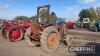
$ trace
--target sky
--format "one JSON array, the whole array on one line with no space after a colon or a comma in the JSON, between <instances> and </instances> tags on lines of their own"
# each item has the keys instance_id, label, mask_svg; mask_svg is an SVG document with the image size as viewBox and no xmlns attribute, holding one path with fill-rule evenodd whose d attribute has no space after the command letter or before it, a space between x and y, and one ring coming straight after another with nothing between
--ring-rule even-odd
<instances>
[{"instance_id":1,"label":"sky","mask_svg":"<svg viewBox=\"0 0 100 56\"><path fill-rule=\"evenodd\" d=\"M37 11L37 7L42 5L46 5L50 4L50 12L54 11L58 17L65 18L66 18L67 21L75 21L79 19L79 16L78 15L81 10L84 9L92 7L99 7L100 3L100 0L0 0L0 18L8 19L12 19L17 16L22 16L22 15L30 17L31 16L32 16L36 15Z\"/></svg>"}]
</instances>

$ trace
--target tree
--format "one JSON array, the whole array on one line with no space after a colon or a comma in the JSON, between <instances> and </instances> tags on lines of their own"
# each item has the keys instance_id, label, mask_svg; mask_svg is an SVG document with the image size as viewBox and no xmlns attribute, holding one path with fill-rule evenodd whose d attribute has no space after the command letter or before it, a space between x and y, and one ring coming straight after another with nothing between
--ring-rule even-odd
<instances>
[{"instance_id":1,"label":"tree","mask_svg":"<svg viewBox=\"0 0 100 56\"><path fill-rule=\"evenodd\" d=\"M36 14L35 16L32 16L28 19L33 20L37 19L37 18Z\"/></svg>"},{"instance_id":2,"label":"tree","mask_svg":"<svg viewBox=\"0 0 100 56\"><path fill-rule=\"evenodd\" d=\"M78 20L82 22L83 20L83 18L90 18L91 16L89 9L82 9L80 13L79 14L80 19Z\"/></svg>"},{"instance_id":3,"label":"tree","mask_svg":"<svg viewBox=\"0 0 100 56\"><path fill-rule=\"evenodd\" d=\"M93 7L89 8L89 9L91 17L90 18L91 22L94 22L95 23L97 19L98 17L99 19L99 15L97 15L97 10L94 8Z\"/></svg>"},{"instance_id":4,"label":"tree","mask_svg":"<svg viewBox=\"0 0 100 56\"><path fill-rule=\"evenodd\" d=\"M79 12L79 17L80 17L79 21L83 21L83 18L89 18L91 22L95 22L94 23L96 22L98 18L100 18L99 14L98 16L98 12L99 8L98 10L92 7L88 9L82 9L80 13Z\"/></svg>"},{"instance_id":5,"label":"tree","mask_svg":"<svg viewBox=\"0 0 100 56\"><path fill-rule=\"evenodd\" d=\"M29 18L25 16L18 16L13 19L17 20L28 20Z\"/></svg>"},{"instance_id":6,"label":"tree","mask_svg":"<svg viewBox=\"0 0 100 56\"><path fill-rule=\"evenodd\" d=\"M56 12L51 12L50 18L53 19L57 18L57 17L55 13Z\"/></svg>"},{"instance_id":7,"label":"tree","mask_svg":"<svg viewBox=\"0 0 100 56\"><path fill-rule=\"evenodd\" d=\"M96 10L99 17L100 17L100 7L97 7Z\"/></svg>"}]
</instances>

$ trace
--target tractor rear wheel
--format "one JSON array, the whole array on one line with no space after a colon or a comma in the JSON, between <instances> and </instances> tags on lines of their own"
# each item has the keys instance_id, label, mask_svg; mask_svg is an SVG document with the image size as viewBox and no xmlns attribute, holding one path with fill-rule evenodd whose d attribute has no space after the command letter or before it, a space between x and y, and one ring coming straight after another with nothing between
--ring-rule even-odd
<instances>
[{"instance_id":1,"label":"tractor rear wheel","mask_svg":"<svg viewBox=\"0 0 100 56\"><path fill-rule=\"evenodd\" d=\"M50 27L45 28L42 33L40 41L41 41L41 46L43 50L43 51L47 52L51 52L55 51L58 47L59 46L60 38L58 30L54 27L52 26L48 26Z\"/></svg>"},{"instance_id":2,"label":"tractor rear wheel","mask_svg":"<svg viewBox=\"0 0 100 56\"><path fill-rule=\"evenodd\" d=\"M13 27L9 30L8 30L7 34L7 38L11 41L15 42L20 40L23 39L24 31L22 27Z\"/></svg>"}]
</instances>

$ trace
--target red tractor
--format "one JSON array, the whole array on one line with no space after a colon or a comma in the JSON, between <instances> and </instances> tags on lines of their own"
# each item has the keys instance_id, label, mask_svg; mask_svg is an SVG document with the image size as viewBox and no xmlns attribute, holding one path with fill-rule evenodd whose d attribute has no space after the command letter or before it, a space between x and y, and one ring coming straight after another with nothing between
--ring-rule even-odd
<instances>
[{"instance_id":1,"label":"red tractor","mask_svg":"<svg viewBox=\"0 0 100 56\"><path fill-rule=\"evenodd\" d=\"M74 22L70 21L69 21L67 23L66 21L66 26L70 29L74 29Z\"/></svg>"},{"instance_id":2,"label":"red tractor","mask_svg":"<svg viewBox=\"0 0 100 56\"><path fill-rule=\"evenodd\" d=\"M51 52L56 50L58 47L60 42L67 42L69 45L69 42L67 40L71 41L69 40L70 38L68 37L70 37L67 33L68 28L66 26L65 22L60 22L58 18L58 21L56 17L55 19L50 18L50 10L49 12L50 8L50 5L44 5L46 6L41 6L37 8L37 18L33 23L32 21L32 25L28 28L26 30L24 38L25 38L26 43L27 43L31 46L35 46L40 45L41 46L43 51L47 52Z\"/></svg>"},{"instance_id":3,"label":"red tractor","mask_svg":"<svg viewBox=\"0 0 100 56\"><path fill-rule=\"evenodd\" d=\"M22 39L24 35L25 29L29 27L30 25L31 27L31 23L29 21L25 20L12 20L7 23L5 23L1 30L1 33L3 37L15 42L16 41L18 41Z\"/></svg>"},{"instance_id":4,"label":"red tractor","mask_svg":"<svg viewBox=\"0 0 100 56\"><path fill-rule=\"evenodd\" d=\"M60 23L56 23L56 19L51 19L50 16L50 10L49 12L50 8L50 5L44 5L46 6L41 6L37 8L37 19L32 22L33 23L23 21L23 22L18 23L18 21L16 22L14 22L10 24L6 24L2 29L2 34L4 34L3 36L10 39L12 41L17 41L22 39L24 34L24 38L26 42L27 43L31 46L35 46L39 45L41 46L43 51L47 52L51 52L55 51L58 47L60 42L66 41L65 42L69 43L67 40L71 41L69 39L69 35L67 33L67 28L65 22L58 24Z\"/></svg>"}]
</instances>

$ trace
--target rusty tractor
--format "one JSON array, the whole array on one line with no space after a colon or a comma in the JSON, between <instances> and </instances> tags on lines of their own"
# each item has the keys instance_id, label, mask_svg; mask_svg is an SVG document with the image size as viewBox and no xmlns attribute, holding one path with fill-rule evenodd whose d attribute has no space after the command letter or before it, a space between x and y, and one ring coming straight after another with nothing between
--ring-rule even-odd
<instances>
[{"instance_id":1,"label":"rusty tractor","mask_svg":"<svg viewBox=\"0 0 100 56\"><path fill-rule=\"evenodd\" d=\"M60 22L61 18L60 21L58 18L52 19L50 13L50 5L44 5L46 6L41 6L37 8L37 19L33 20L33 22L31 23L27 21L18 20L10 21L10 23L7 23L2 27L1 32L2 36L10 40L10 41L14 41L15 42L20 40L24 38L22 37L24 37L26 43L31 46L41 46L43 51L47 52L51 52L55 51L58 47L60 42L66 42L69 46L71 42L70 39L70 37L67 33L68 28L66 27L66 23L62 20L64 22Z\"/></svg>"},{"instance_id":2,"label":"rusty tractor","mask_svg":"<svg viewBox=\"0 0 100 56\"><path fill-rule=\"evenodd\" d=\"M31 46L38 46L38 45L42 47L43 51L47 52L51 52L55 51L58 47L60 42L67 41L65 42L69 42L66 40L70 40L68 39L70 38L67 39L68 36L69 38L69 36L67 33L67 28L65 22L59 23L61 22L56 23L57 20L60 20L58 19L51 19L50 16L50 10L49 12L50 8L50 5L44 5L46 6L41 6L37 8L37 18L33 23L32 21L32 25L28 28L27 28L24 36L25 40L26 43Z\"/></svg>"},{"instance_id":3,"label":"rusty tractor","mask_svg":"<svg viewBox=\"0 0 100 56\"><path fill-rule=\"evenodd\" d=\"M4 24L5 25L1 28L1 32L2 36L6 39L10 39L8 40L15 42L20 40L23 39L24 33L26 28L28 28L31 24L29 21L25 20L12 20L8 22Z\"/></svg>"}]
</instances>

